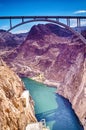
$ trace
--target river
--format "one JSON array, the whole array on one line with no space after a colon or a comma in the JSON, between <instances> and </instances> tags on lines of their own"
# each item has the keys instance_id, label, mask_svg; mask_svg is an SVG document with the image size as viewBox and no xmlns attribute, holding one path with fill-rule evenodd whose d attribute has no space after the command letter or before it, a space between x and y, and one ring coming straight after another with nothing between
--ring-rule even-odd
<instances>
[{"instance_id":1,"label":"river","mask_svg":"<svg viewBox=\"0 0 86 130\"><path fill-rule=\"evenodd\" d=\"M84 130L80 124L80 123L71 106L71 105L68 100L64 98L58 94L56 94L56 88L52 87L49 87L41 83L39 83L30 79L26 78L22 78L22 80L23 80L26 87L30 92L31 95L35 103L35 110L36 116L39 122L41 119L45 119L46 121L47 126L51 127L50 128L50 130Z\"/></svg>"}]
</instances>

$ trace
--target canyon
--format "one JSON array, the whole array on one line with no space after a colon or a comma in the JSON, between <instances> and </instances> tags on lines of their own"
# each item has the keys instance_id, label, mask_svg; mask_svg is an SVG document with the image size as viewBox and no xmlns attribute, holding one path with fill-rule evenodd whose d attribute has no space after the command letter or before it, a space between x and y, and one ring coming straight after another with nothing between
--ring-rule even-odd
<instances>
[{"instance_id":1,"label":"canyon","mask_svg":"<svg viewBox=\"0 0 86 130\"><path fill-rule=\"evenodd\" d=\"M71 102L72 106L72 107L79 118L80 121L84 128L84 130L86 130L86 79L86 43L82 41L80 37L72 32L62 27L52 24L48 24L42 25L44 24L39 24L33 26L27 36L27 37L23 43L18 45L18 46L9 53L5 53L1 55L3 59L11 69L17 73L20 77L28 77L48 85L57 87L57 93L58 93L69 100Z\"/></svg>"}]
</instances>

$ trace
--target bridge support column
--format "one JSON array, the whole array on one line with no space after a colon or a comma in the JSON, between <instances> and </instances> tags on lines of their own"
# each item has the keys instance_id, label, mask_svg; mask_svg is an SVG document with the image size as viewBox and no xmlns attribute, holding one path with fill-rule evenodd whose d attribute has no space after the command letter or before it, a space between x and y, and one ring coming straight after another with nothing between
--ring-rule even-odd
<instances>
[{"instance_id":1,"label":"bridge support column","mask_svg":"<svg viewBox=\"0 0 86 130\"><path fill-rule=\"evenodd\" d=\"M10 17L10 30L12 27L12 19Z\"/></svg>"},{"instance_id":2,"label":"bridge support column","mask_svg":"<svg viewBox=\"0 0 86 130\"><path fill-rule=\"evenodd\" d=\"M22 16L22 23L24 23L24 18Z\"/></svg>"},{"instance_id":3,"label":"bridge support column","mask_svg":"<svg viewBox=\"0 0 86 130\"><path fill-rule=\"evenodd\" d=\"M77 18L77 30L80 34L81 33L80 24L80 18Z\"/></svg>"},{"instance_id":4,"label":"bridge support column","mask_svg":"<svg viewBox=\"0 0 86 130\"><path fill-rule=\"evenodd\" d=\"M80 27L80 20L81 19L77 18L77 27Z\"/></svg>"},{"instance_id":5,"label":"bridge support column","mask_svg":"<svg viewBox=\"0 0 86 130\"><path fill-rule=\"evenodd\" d=\"M70 20L71 19L67 18L67 26L71 27L70 26Z\"/></svg>"},{"instance_id":6,"label":"bridge support column","mask_svg":"<svg viewBox=\"0 0 86 130\"><path fill-rule=\"evenodd\" d=\"M55 20L59 22L59 18L55 18L57 19Z\"/></svg>"}]
</instances>

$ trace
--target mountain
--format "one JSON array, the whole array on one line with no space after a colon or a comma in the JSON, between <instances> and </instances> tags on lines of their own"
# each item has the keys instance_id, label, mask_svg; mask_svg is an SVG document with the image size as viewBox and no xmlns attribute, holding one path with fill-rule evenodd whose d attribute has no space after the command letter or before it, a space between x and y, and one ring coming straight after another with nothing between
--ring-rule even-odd
<instances>
[{"instance_id":1,"label":"mountain","mask_svg":"<svg viewBox=\"0 0 86 130\"><path fill-rule=\"evenodd\" d=\"M21 75L25 74L24 73L30 76L30 73L27 72L28 69L32 70L33 73L33 68L35 73L38 73L41 71L43 72L46 78L47 78L46 67L49 74L50 73L51 77L50 79L53 80L53 75L52 75L53 72L57 74L54 75L57 75L59 78L58 74L59 67L62 67L63 65L63 63L65 63L65 65L69 66L71 65L73 61L71 61L73 58L75 56L77 56L78 51L76 51L77 49L82 51L82 50L84 47L84 45L78 37L73 34L69 31L64 28L60 27L56 25L50 24L42 25L44 24L40 24L32 27L26 39L18 48L14 50L14 52L9 55L7 60L7 57L6 56L6 61L8 61L12 66L12 62L15 66L13 68L16 66L18 66L14 69L18 68L16 69L20 69L16 71ZM61 58L62 60L59 64L58 60L60 61ZM66 61L64 61L67 54ZM74 53L76 55L73 55L73 54ZM67 69L62 69L65 70ZM61 63L62 65L60 65ZM21 66L22 64L22 68ZM24 71L23 69L24 67ZM56 69L57 67L58 69ZM76 57L74 58L75 59ZM16 64L17 63L19 64ZM38 72L37 71L38 69ZM51 72L52 71L52 73Z\"/></svg>"},{"instance_id":2,"label":"mountain","mask_svg":"<svg viewBox=\"0 0 86 130\"><path fill-rule=\"evenodd\" d=\"M58 87L58 93L66 98L71 102L72 106L80 120L83 125L85 130L86 130L86 87L85 89L86 83L86 43L82 41L80 36L74 34L65 28L52 24L48 24L42 25L44 24L39 24L32 27L25 41L16 49L6 57L4 57L4 59L11 68L20 76L27 76L51 86L55 86Z\"/></svg>"},{"instance_id":3,"label":"mountain","mask_svg":"<svg viewBox=\"0 0 86 130\"><path fill-rule=\"evenodd\" d=\"M36 122L36 119L34 114L34 110L33 101L30 95L29 96L29 92L26 90L24 85L20 78L3 62L0 58L0 130L25 130L26 126L30 123Z\"/></svg>"},{"instance_id":4,"label":"mountain","mask_svg":"<svg viewBox=\"0 0 86 130\"><path fill-rule=\"evenodd\" d=\"M11 34L13 33L8 32L5 30L0 30L0 56L3 56L1 55L6 56L10 53L21 44L22 44L25 39L27 35L27 33L15 34Z\"/></svg>"},{"instance_id":5,"label":"mountain","mask_svg":"<svg viewBox=\"0 0 86 130\"><path fill-rule=\"evenodd\" d=\"M27 34L11 34L13 33L8 32L5 30L0 30L0 49L6 46L10 48L18 46L19 44L23 44L22 43L25 39Z\"/></svg>"}]
</instances>

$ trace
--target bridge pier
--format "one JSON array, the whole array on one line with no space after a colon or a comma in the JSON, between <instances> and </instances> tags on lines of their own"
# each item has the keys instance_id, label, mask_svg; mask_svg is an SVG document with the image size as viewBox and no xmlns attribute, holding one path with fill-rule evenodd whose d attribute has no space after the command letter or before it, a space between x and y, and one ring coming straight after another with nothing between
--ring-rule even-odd
<instances>
[{"instance_id":1,"label":"bridge pier","mask_svg":"<svg viewBox=\"0 0 86 130\"><path fill-rule=\"evenodd\" d=\"M59 22L59 18L55 18L57 19L55 20Z\"/></svg>"},{"instance_id":2,"label":"bridge pier","mask_svg":"<svg viewBox=\"0 0 86 130\"><path fill-rule=\"evenodd\" d=\"M12 19L10 17L10 28L12 28Z\"/></svg>"},{"instance_id":3,"label":"bridge pier","mask_svg":"<svg viewBox=\"0 0 86 130\"><path fill-rule=\"evenodd\" d=\"M81 19L77 18L77 27L80 27L80 20Z\"/></svg>"},{"instance_id":4,"label":"bridge pier","mask_svg":"<svg viewBox=\"0 0 86 130\"><path fill-rule=\"evenodd\" d=\"M22 16L22 23L24 23L24 18Z\"/></svg>"},{"instance_id":5,"label":"bridge pier","mask_svg":"<svg viewBox=\"0 0 86 130\"><path fill-rule=\"evenodd\" d=\"M71 19L67 18L67 26L71 27L70 26L70 20Z\"/></svg>"},{"instance_id":6,"label":"bridge pier","mask_svg":"<svg viewBox=\"0 0 86 130\"><path fill-rule=\"evenodd\" d=\"M80 30L81 23L80 22L80 18L77 18L77 30L80 34L81 32L81 28Z\"/></svg>"}]
</instances>

